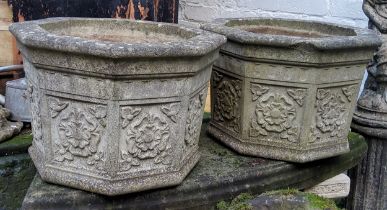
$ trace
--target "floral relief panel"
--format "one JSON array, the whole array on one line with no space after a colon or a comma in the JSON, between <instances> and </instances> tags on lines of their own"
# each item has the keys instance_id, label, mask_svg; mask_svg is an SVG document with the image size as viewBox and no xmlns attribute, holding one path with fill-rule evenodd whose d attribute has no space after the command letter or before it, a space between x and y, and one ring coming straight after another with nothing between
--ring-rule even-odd
<instances>
[{"instance_id":1,"label":"floral relief panel","mask_svg":"<svg viewBox=\"0 0 387 210\"><path fill-rule=\"evenodd\" d=\"M205 88L192 98L190 99L188 109L188 114L186 122L185 135L185 142L186 146L194 146L198 145L200 134L203 116L203 111L206 97L207 93L207 88Z\"/></svg>"},{"instance_id":2,"label":"floral relief panel","mask_svg":"<svg viewBox=\"0 0 387 210\"><path fill-rule=\"evenodd\" d=\"M106 129L106 125L107 109L105 105L89 104L89 103L69 101L61 98L49 97L48 99L49 115L52 120L52 129L54 130L52 133L56 140L53 144L54 152L54 162L62 163L66 163L74 167L93 168L98 171L103 171L106 158L105 152L108 144L102 140Z\"/></svg>"},{"instance_id":3,"label":"floral relief panel","mask_svg":"<svg viewBox=\"0 0 387 210\"><path fill-rule=\"evenodd\" d=\"M236 133L240 133L241 128L240 121L240 117L242 90L242 80L237 79L229 76L218 71L213 71L212 79L213 101L214 107L213 116L213 120L230 129Z\"/></svg>"},{"instance_id":4,"label":"floral relief panel","mask_svg":"<svg viewBox=\"0 0 387 210\"><path fill-rule=\"evenodd\" d=\"M349 129L347 127L348 115L350 111L351 107L351 101L356 100L355 98L357 94L357 86L353 85L352 86L348 86L336 88L318 89L316 95L316 101L315 106L317 114L313 123L310 129L310 134L309 143L321 143L321 141L333 141L337 139L345 139L348 132L344 129Z\"/></svg>"},{"instance_id":5,"label":"floral relief panel","mask_svg":"<svg viewBox=\"0 0 387 210\"><path fill-rule=\"evenodd\" d=\"M169 167L172 163L172 147L171 143L173 138L175 138L175 127L178 126L178 122L180 118L180 103L170 103L170 104L151 106L138 106L134 105L124 106L120 107L121 123L120 155L119 159L120 171L139 170L144 171L164 167Z\"/></svg>"},{"instance_id":6,"label":"floral relief panel","mask_svg":"<svg viewBox=\"0 0 387 210\"><path fill-rule=\"evenodd\" d=\"M294 143L298 143L301 129L303 109L306 96L306 89L284 87L260 84L252 84L250 89L251 91L251 98L253 103L253 107L251 115L250 132L250 137L256 137L251 141L257 141L257 139L265 141L276 141L280 140L283 142Z\"/></svg>"},{"instance_id":7,"label":"floral relief panel","mask_svg":"<svg viewBox=\"0 0 387 210\"><path fill-rule=\"evenodd\" d=\"M41 97L37 86L32 85L29 81L28 87L26 91L27 97L29 98L31 109L31 116L33 120L32 120L31 124L33 135L33 144L37 146L38 146L39 150L43 148L42 135L42 129L41 114L40 110L41 102Z\"/></svg>"}]
</instances>

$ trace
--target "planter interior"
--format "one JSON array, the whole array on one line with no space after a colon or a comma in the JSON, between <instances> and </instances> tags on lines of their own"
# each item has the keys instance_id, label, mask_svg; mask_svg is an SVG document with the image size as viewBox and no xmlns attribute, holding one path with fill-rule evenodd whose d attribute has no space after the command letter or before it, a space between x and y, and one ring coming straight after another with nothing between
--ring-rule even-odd
<instances>
[{"instance_id":1,"label":"planter interior","mask_svg":"<svg viewBox=\"0 0 387 210\"><path fill-rule=\"evenodd\" d=\"M195 36L195 33L189 32L176 27L167 26L161 27L155 24L146 25L133 22L132 24L113 22L107 20L105 21L90 19L92 20L77 20L63 21L62 24L49 23L40 25L42 28L51 33L59 35L83 38L89 40L94 40L115 42L132 44L130 43L150 43L173 42L186 40Z\"/></svg>"},{"instance_id":2,"label":"planter interior","mask_svg":"<svg viewBox=\"0 0 387 210\"><path fill-rule=\"evenodd\" d=\"M76 188L107 195L117 195L179 184L199 160L198 142L204 103L207 91L207 84L210 78L212 64L218 56L219 47L225 42L225 37L196 29L181 27L177 25L125 20L66 18L54 18L15 24L11 26L11 32L16 36L18 45L22 52L31 101L32 123L34 139L30 154L43 180Z\"/></svg>"},{"instance_id":3,"label":"planter interior","mask_svg":"<svg viewBox=\"0 0 387 210\"><path fill-rule=\"evenodd\" d=\"M209 128L209 133L235 150L243 154L258 156L295 162L306 162L338 155L348 151L348 143L346 139L353 113L357 96L366 65L380 42L379 38L372 31L317 22L277 19L263 19L240 19L218 20L216 24L205 24L201 28L227 36L228 42L221 48L220 57L215 63L211 82L212 110L212 118Z\"/></svg>"},{"instance_id":4,"label":"planter interior","mask_svg":"<svg viewBox=\"0 0 387 210\"><path fill-rule=\"evenodd\" d=\"M276 19L263 19L259 20L230 20L224 25L232 28L236 28L241 30L259 34L263 34L278 35L296 37L315 38L319 38L333 36L356 36L355 31L351 29L319 23L313 22L300 22L288 20Z\"/></svg>"}]
</instances>

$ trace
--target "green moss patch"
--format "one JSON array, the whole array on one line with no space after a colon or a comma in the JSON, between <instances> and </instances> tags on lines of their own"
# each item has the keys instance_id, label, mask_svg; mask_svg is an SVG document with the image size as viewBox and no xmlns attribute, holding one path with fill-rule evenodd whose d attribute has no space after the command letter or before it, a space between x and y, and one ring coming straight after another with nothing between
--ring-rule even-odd
<instances>
[{"instance_id":1,"label":"green moss patch","mask_svg":"<svg viewBox=\"0 0 387 210\"><path fill-rule=\"evenodd\" d=\"M224 201L219 202L216 207L217 207L218 210L251 210L252 208L253 207L246 202L254 198L251 194L245 193L243 193L241 194L235 198L230 202L229 203Z\"/></svg>"},{"instance_id":2,"label":"green moss patch","mask_svg":"<svg viewBox=\"0 0 387 210\"><path fill-rule=\"evenodd\" d=\"M234 199L230 202L221 201L216 206L218 210L248 210L253 209L249 201L255 200L261 198L268 199L268 197L274 198L267 200L269 204L270 209L279 209L283 210L287 209L292 208L300 210L339 210L334 201L329 199L323 198L317 195L309 193L301 192L295 189L282 189L284 190L279 190L267 192L255 198L255 197L250 194L245 193L241 194ZM298 204L296 203L291 204L291 200L298 200L294 198L304 198L305 201Z\"/></svg>"},{"instance_id":3,"label":"green moss patch","mask_svg":"<svg viewBox=\"0 0 387 210\"><path fill-rule=\"evenodd\" d=\"M334 201L326 198L321 197L315 194L302 192L297 190L298 189L284 189L282 190L272 191L262 194L265 195L269 195L267 196L274 195L283 196L287 197L292 196L302 196L306 198L309 203L309 204L312 209L321 210L339 210Z\"/></svg>"},{"instance_id":4,"label":"green moss patch","mask_svg":"<svg viewBox=\"0 0 387 210\"><path fill-rule=\"evenodd\" d=\"M0 156L4 156L9 155L18 154L27 152L28 148L32 143L32 141L33 137L31 133L28 133L24 134L18 135L7 141L2 143L0 143Z\"/></svg>"}]
</instances>

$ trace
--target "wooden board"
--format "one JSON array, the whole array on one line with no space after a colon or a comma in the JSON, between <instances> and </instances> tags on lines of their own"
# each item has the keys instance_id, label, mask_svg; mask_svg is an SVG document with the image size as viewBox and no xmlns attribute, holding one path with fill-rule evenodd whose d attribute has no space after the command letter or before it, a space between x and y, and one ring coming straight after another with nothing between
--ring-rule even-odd
<instances>
[{"instance_id":1,"label":"wooden board","mask_svg":"<svg viewBox=\"0 0 387 210\"><path fill-rule=\"evenodd\" d=\"M65 0L14 0L8 0L9 4L12 5L13 21L17 22L25 20L33 20L51 17L85 17L108 18L125 18L163 22L178 23L178 10L179 0Z\"/></svg>"},{"instance_id":2,"label":"wooden board","mask_svg":"<svg viewBox=\"0 0 387 210\"><path fill-rule=\"evenodd\" d=\"M12 35L8 30L8 28L12 21L12 11L5 0L0 0L0 66L4 66L17 64L18 63L16 46L14 37Z\"/></svg>"}]
</instances>

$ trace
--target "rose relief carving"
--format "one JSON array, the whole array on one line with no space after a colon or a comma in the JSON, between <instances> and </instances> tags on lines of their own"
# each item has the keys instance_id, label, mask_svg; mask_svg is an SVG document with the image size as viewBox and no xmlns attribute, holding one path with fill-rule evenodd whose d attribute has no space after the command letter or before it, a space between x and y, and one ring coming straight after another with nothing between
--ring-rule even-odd
<instances>
[{"instance_id":1,"label":"rose relief carving","mask_svg":"<svg viewBox=\"0 0 387 210\"><path fill-rule=\"evenodd\" d=\"M186 124L186 128L185 141L186 145L191 146L197 144L197 139L199 138L201 127L202 116L203 112L203 108L205 101L205 90L202 90L199 94L190 100L188 110L188 114Z\"/></svg>"},{"instance_id":2,"label":"rose relief carving","mask_svg":"<svg viewBox=\"0 0 387 210\"><path fill-rule=\"evenodd\" d=\"M344 98L340 92L334 92L330 90L318 89L316 98L317 98L316 104L317 108L316 124L311 127L311 136L310 141L314 142L317 140L321 139L321 135L327 133L331 137L342 137L344 127L346 123L346 112L347 114L346 102Z\"/></svg>"},{"instance_id":3,"label":"rose relief carving","mask_svg":"<svg viewBox=\"0 0 387 210\"><path fill-rule=\"evenodd\" d=\"M240 107L240 103L242 83L241 81L236 79L232 79L225 77L219 73L214 71L213 74L213 82L215 93L214 115L214 120L220 122L227 127L232 129L234 132L239 133L240 131L240 112L239 114Z\"/></svg>"},{"instance_id":4,"label":"rose relief carving","mask_svg":"<svg viewBox=\"0 0 387 210\"><path fill-rule=\"evenodd\" d=\"M281 139L285 139L293 143L297 142L299 133L299 128L295 122L296 116L296 108L294 103L288 96L278 93L273 93L269 92L270 88L265 86L259 85L252 85L251 89L252 93L252 100L256 102L255 115L252 119L251 126L252 129L250 133L251 137L262 136L269 136L274 133L277 133ZM298 104L304 105L302 101L305 96L306 90L287 90L287 92L294 100Z\"/></svg>"},{"instance_id":5,"label":"rose relief carving","mask_svg":"<svg viewBox=\"0 0 387 210\"><path fill-rule=\"evenodd\" d=\"M121 149L121 158L120 162L123 170L129 170L133 166L137 166L141 165L140 160L153 159L155 164L171 165L171 160L169 154L171 153L170 138L170 127L168 123L160 117L152 113L142 113L142 108L124 107L121 110L121 116L123 120L122 128L126 131L125 145Z\"/></svg>"},{"instance_id":6,"label":"rose relief carving","mask_svg":"<svg viewBox=\"0 0 387 210\"><path fill-rule=\"evenodd\" d=\"M49 103L50 113L52 118L56 118L60 116L58 127L58 131L60 142L56 144L55 161L61 162L66 161L72 161L76 158L85 158L88 165L95 165L97 169L101 169L102 165L101 161L105 161L103 152L97 150L103 134L105 125L100 123L106 119L106 107L102 106L89 106L88 110L99 110L92 113L86 111L82 108L68 108L69 104L68 102L64 102L55 98L50 98ZM99 116L99 119L95 116Z\"/></svg>"}]
</instances>

